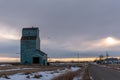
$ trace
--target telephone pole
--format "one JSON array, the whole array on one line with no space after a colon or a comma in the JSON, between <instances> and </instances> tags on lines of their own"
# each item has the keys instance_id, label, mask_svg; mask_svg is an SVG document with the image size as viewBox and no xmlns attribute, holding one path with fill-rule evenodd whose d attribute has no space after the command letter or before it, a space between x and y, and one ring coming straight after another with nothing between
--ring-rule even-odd
<instances>
[{"instance_id":1,"label":"telephone pole","mask_svg":"<svg viewBox=\"0 0 120 80\"><path fill-rule=\"evenodd\" d=\"M110 58L109 57L108 51L106 51L106 59Z\"/></svg>"},{"instance_id":2,"label":"telephone pole","mask_svg":"<svg viewBox=\"0 0 120 80\"><path fill-rule=\"evenodd\" d=\"M77 54L78 58L78 64L79 62L79 53Z\"/></svg>"}]
</instances>

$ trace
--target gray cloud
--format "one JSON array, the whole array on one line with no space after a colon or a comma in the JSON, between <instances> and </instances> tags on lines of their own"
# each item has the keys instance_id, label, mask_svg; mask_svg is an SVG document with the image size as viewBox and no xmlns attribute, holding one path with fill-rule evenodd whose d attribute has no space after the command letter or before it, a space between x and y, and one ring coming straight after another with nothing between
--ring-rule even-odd
<instances>
[{"instance_id":1,"label":"gray cloud","mask_svg":"<svg viewBox=\"0 0 120 80\"><path fill-rule=\"evenodd\" d=\"M47 44L41 43L42 50L48 53L50 57L55 57L59 56L62 57L66 57L71 54L71 57L75 57L73 53L77 53L77 51L74 51L66 50L66 44L71 46L73 47L77 45L78 45L78 48L86 48L89 46L83 46L82 43L89 42L87 41L92 42L95 40L100 40L106 37L111 36L116 37L120 40L119 32L120 18L119 14L120 14L119 6L120 8L120 1L118 0L112 1L114 0L102 0L98 1L94 0L47 0L34 0L36 1L30 0L22 0L18 1L14 0L7 1L5 0L1 0L0 3L0 24L4 24L0 26L1 28L5 27L4 31L3 29L0 30L3 34L3 36L5 32L9 32L10 35L14 35L18 37L20 37L22 28L25 27L38 26L40 30L40 34L41 40L46 40L51 42L51 44L45 43ZM0 46L0 52L2 56L3 54L1 53L5 53L7 54L11 53L15 53L19 51L19 41L16 42L12 41L6 41L10 43L9 45L5 42L0 44L5 44L5 46ZM84 53L88 53L83 55L83 52L80 52L82 57L83 56L93 56L98 56L97 52L93 49L91 53L85 50ZM114 47L118 50L115 52L116 51L112 52L117 54L114 55L117 55L119 46ZM16 46L17 50L13 50ZM11 55L14 56L14 55L15 54Z\"/></svg>"}]
</instances>

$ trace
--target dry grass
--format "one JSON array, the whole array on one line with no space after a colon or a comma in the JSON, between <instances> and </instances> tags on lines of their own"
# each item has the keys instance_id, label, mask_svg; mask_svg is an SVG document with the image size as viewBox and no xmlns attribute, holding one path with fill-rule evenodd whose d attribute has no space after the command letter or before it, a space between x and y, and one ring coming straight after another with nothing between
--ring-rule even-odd
<instances>
[{"instance_id":1,"label":"dry grass","mask_svg":"<svg viewBox=\"0 0 120 80\"><path fill-rule=\"evenodd\" d=\"M10 66L2 66L4 67L0 66L0 70L4 70L13 69L17 69L19 70L9 71L0 72L0 77L4 76L5 75L9 76L10 75L16 74L17 73L21 73L26 75L36 72L45 71L49 71L58 70L56 69L62 70L66 68L69 68L69 66L47 66L33 65L14 65ZM81 72L79 71L77 72L68 72L64 75L66 76L69 77L73 77L72 78L79 73ZM22 69L24 68L34 68L32 69ZM70 79L64 79L67 80L72 80ZM66 75L67 74L69 75ZM61 80L61 79L60 78L60 80Z\"/></svg>"},{"instance_id":2,"label":"dry grass","mask_svg":"<svg viewBox=\"0 0 120 80\"><path fill-rule=\"evenodd\" d=\"M66 68L64 67L55 67L51 66L53 67L46 66L48 67L36 66L19 66L20 70L8 71L0 72L0 76L7 75L12 75L17 73L30 74L35 72L46 71L51 71L59 69L61 70ZM16 67L11 66L9 69L15 69L17 67L15 66ZM21 69L23 68L34 68L32 69ZM1 70L5 70L9 68L3 68L5 69L1 69ZM11 67L12 67L13 68L11 68Z\"/></svg>"},{"instance_id":3,"label":"dry grass","mask_svg":"<svg viewBox=\"0 0 120 80\"><path fill-rule=\"evenodd\" d=\"M70 71L60 75L52 79L53 80L73 80L74 77L79 75L81 71L81 69L77 70L79 71L73 71L75 72Z\"/></svg>"},{"instance_id":4,"label":"dry grass","mask_svg":"<svg viewBox=\"0 0 120 80\"><path fill-rule=\"evenodd\" d=\"M84 80L91 80L89 74L88 68L87 66L84 70L83 79Z\"/></svg>"}]
</instances>

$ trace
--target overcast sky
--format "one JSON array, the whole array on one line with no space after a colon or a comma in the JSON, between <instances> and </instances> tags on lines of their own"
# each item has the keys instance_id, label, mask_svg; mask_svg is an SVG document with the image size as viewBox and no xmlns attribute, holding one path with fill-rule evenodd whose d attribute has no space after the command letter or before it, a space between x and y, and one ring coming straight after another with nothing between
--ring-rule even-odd
<instances>
[{"instance_id":1,"label":"overcast sky","mask_svg":"<svg viewBox=\"0 0 120 80\"><path fill-rule=\"evenodd\" d=\"M0 0L0 56L5 57L20 57L18 56L20 55L15 53L20 53L20 40L22 28L27 27L39 27L40 31L41 45L41 50L47 53L49 57L76 57L78 53L79 53L81 57L93 57L97 56L101 54L105 54L106 49L107 50L111 56L120 56L120 0ZM107 37L113 37L115 44L113 45L108 45L105 41Z\"/></svg>"}]
</instances>

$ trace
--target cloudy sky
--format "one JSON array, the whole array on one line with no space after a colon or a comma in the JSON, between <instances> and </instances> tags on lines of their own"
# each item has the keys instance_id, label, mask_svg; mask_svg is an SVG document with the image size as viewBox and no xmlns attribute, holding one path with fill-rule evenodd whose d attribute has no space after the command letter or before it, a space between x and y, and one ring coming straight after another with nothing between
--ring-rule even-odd
<instances>
[{"instance_id":1,"label":"cloudy sky","mask_svg":"<svg viewBox=\"0 0 120 80\"><path fill-rule=\"evenodd\" d=\"M63 58L70 57L76 57L79 52L80 57L95 57L101 54L105 54L107 50L111 56L120 56L120 0L0 0L0 56L3 57L19 57L20 49L20 40L22 28L27 27L39 27L40 31L41 45L41 50L47 53L49 57L55 57L55 58L59 57Z\"/></svg>"}]
</instances>

